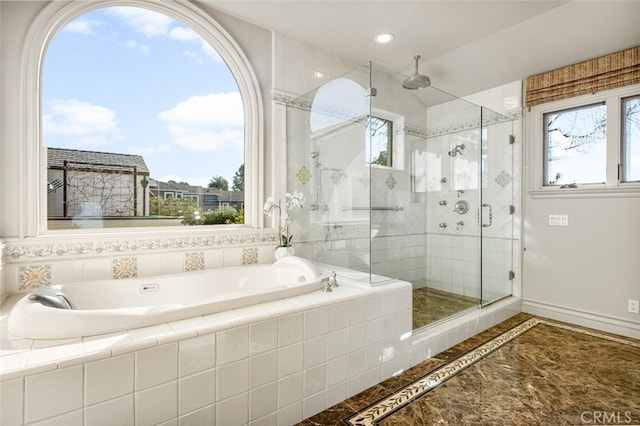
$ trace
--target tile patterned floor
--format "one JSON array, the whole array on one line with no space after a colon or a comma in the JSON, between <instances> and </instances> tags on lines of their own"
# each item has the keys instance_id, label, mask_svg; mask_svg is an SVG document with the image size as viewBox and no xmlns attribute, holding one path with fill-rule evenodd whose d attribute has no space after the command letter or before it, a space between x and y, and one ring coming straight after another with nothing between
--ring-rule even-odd
<instances>
[{"instance_id":1,"label":"tile patterned floor","mask_svg":"<svg viewBox=\"0 0 640 426\"><path fill-rule=\"evenodd\" d=\"M376 425L385 426L408 425L571 425L604 424L640 424L640 341L519 313L510 319L451 348L401 374L361 393L302 422L300 426L323 425Z\"/></svg>"},{"instance_id":2,"label":"tile patterned floor","mask_svg":"<svg viewBox=\"0 0 640 426\"><path fill-rule=\"evenodd\" d=\"M413 289L413 328L414 330L439 321L472 308L477 308L479 303L478 299L470 297L455 294L439 290L425 287Z\"/></svg>"}]
</instances>

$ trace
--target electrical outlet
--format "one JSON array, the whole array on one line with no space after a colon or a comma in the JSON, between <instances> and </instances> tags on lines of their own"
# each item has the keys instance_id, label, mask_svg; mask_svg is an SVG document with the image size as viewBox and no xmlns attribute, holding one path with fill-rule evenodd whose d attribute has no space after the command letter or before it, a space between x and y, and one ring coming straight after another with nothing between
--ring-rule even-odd
<instances>
[{"instance_id":1,"label":"electrical outlet","mask_svg":"<svg viewBox=\"0 0 640 426\"><path fill-rule=\"evenodd\" d=\"M636 314L640 313L640 302L639 300L629 299L628 302L628 311L632 313L636 313Z\"/></svg>"}]
</instances>

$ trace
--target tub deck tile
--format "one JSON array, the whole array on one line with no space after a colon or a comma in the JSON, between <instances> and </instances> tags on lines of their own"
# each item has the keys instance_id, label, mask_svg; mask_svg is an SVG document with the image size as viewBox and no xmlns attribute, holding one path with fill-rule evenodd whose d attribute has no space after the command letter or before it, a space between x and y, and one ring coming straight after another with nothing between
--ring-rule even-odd
<instances>
[{"instance_id":1,"label":"tub deck tile","mask_svg":"<svg viewBox=\"0 0 640 426\"><path fill-rule=\"evenodd\" d=\"M159 345L157 339L149 339L133 341L131 343L120 345L111 349L112 356L116 356L131 352L149 348Z\"/></svg>"},{"instance_id":2,"label":"tub deck tile","mask_svg":"<svg viewBox=\"0 0 640 426\"><path fill-rule=\"evenodd\" d=\"M128 330L133 342L143 341L149 339L157 341L159 338L163 336L175 334L174 330L166 323L161 324L133 329Z\"/></svg>"},{"instance_id":3,"label":"tub deck tile","mask_svg":"<svg viewBox=\"0 0 640 426\"><path fill-rule=\"evenodd\" d=\"M118 346L127 345L133 343L132 339L127 331L121 331L123 332L118 332L94 336L88 336L83 338L84 353L99 352L105 351L111 354L111 349Z\"/></svg>"},{"instance_id":4,"label":"tub deck tile","mask_svg":"<svg viewBox=\"0 0 640 426\"><path fill-rule=\"evenodd\" d=\"M29 352L21 352L14 354L5 356L0 359L1 380L6 381L17 378L49 371L54 370L58 368L58 360L51 360L37 364L33 363L27 366L27 361L29 356Z\"/></svg>"},{"instance_id":5,"label":"tub deck tile","mask_svg":"<svg viewBox=\"0 0 640 426\"><path fill-rule=\"evenodd\" d=\"M74 355L64 358L59 359L58 364L58 368L63 368L78 365L111 357L111 351L101 351L95 352L85 353L79 356Z\"/></svg>"},{"instance_id":6,"label":"tub deck tile","mask_svg":"<svg viewBox=\"0 0 640 426\"><path fill-rule=\"evenodd\" d=\"M25 366L36 365L52 362L52 360L58 360L71 357L80 357L83 353L83 346L81 341L58 346L51 346L42 348L32 349L29 353ZM43 342L42 340L37 342Z\"/></svg>"},{"instance_id":7,"label":"tub deck tile","mask_svg":"<svg viewBox=\"0 0 640 426\"><path fill-rule=\"evenodd\" d=\"M191 332L194 334L190 337L196 337L200 331L200 330L210 328L210 323L205 319L201 316L197 316L199 317L195 317L177 321L173 321L168 323L173 330L177 333L186 333Z\"/></svg>"}]
</instances>

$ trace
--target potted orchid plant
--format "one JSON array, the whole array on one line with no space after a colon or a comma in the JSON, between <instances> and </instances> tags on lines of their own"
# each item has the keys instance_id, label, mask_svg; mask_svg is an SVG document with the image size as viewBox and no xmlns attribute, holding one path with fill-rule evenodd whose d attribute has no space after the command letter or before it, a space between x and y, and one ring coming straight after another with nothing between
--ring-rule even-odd
<instances>
[{"instance_id":1,"label":"potted orchid plant","mask_svg":"<svg viewBox=\"0 0 640 426\"><path fill-rule=\"evenodd\" d=\"M304 194L298 191L291 193L286 193L285 207L283 212L280 200L276 203L273 197L268 198L264 206L263 211L266 216L271 217L277 209L278 217L278 226L279 244L275 249L275 255L277 259L287 256L294 255L295 251L291 244L293 236L288 229L292 221L289 215L289 211L296 208L302 208L304 204Z\"/></svg>"}]
</instances>

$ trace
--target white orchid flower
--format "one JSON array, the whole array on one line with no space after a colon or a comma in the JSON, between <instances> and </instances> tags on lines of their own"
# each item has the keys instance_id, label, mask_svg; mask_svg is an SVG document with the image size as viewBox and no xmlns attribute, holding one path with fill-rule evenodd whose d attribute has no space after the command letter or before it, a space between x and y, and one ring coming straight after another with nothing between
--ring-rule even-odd
<instances>
[{"instance_id":1,"label":"white orchid flower","mask_svg":"<svg viewBox=\"0 0 640 426\"><path fill-rule=\"evenodd\" d=\"M273 197L268 197L268 198L264 205L263 209L264 215L269 216L271 216L272 212L273 212L274 208L278 207L278 204L275 203Z\"/></svg>"},{"instance_id":2,"label":"white orchid flower","mask_svg":"<svg viewBox=\"0 0 640 426\"><path fill-rule=\"evenodd\" d=\"M293 194L289 193L286 194L287 205L287 209L296 208L301 208L304 204L305 200L304 199L304 195L303 193L298 191L294 191Z\"/></svg>"}]
</instances>

